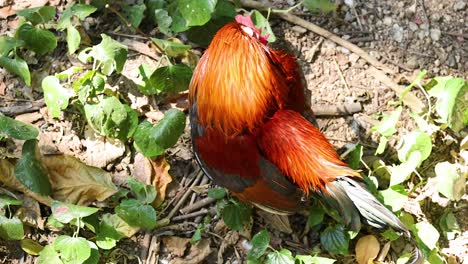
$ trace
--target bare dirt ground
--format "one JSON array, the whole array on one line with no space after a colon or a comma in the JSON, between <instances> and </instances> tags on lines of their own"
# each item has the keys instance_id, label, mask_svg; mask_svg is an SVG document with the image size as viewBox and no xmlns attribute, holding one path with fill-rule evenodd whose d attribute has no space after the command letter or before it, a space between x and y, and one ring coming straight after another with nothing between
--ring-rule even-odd
<instances>
[{"instance_id":1,"label":"bare dirt ground","mask_svg":"<svg viewBox=\"0 0 468 264\"><path fill-rule=\"evenodd\" d=\"M312 14L304 9L295 9L293 13L320 26L357 45L394 71L392 78L401 74L409 80L421 69L427 69L429 76L451 75L467 78L468 60L468 3L464 0L356 1L355 12L339 0L337 12L327 15ZM395 92L378 77L366 61L350 51L303 28L272 17L272 27L277 37L284 39L283 44L295 53L303 69L311 94L312 105L342 105L358 102L362 104L362 111L345 116L319 117L318 124L337 149L341 149L348 144L359 142L365 146L366 154L372 155L379 143L369 130L377 122L374 115L394 109L387 103L398 98ZM42 153L61 153L74 155L88 164L103 168L113 173L115 183L122 183L126 176L135 174L143 166L137 162L142 159L123 145L93 138L81 124L78 112L67 112L59 120L50 118L44 105L40 85L40 78L60 71L77 63L76 59L67 55L63 46L46 58L34 69L36 82L29 88L19 79L0 68L0 106L18 119L33 124L41 130L40 144ZM241 233L228 230L216 214L213 203L209 203L197 210L206 209L213 219L207 229L208 245L187 249L187 241L173 241L167 237L190 237L204 217L180 218L167 227L144 233L119 243L118 249L106 256L107 261L117 263L137 263L137 256L144 259L151 255L160 261L152 263L168 263L179 257L179 263L190 263L186 254L205 254L208 247L211 251L203 263L244 263L247 237L272 224L271 220L259 210L255 210L252 229ZM194 172L196 165L190 147L188 128L175 147L169 150L166 156L171 165L170 173L173 178L166 199L169 205L165 213L169 212L196 176ZM304 216L290 217L289 232L278 231L278 227L270 228L273 247L285 247L300 253L306 253L319 245L318 233L310 232L306 236L302 236L305 220ZM442 252L451 256L449 263L468 263L468 209L465 204L454 211L464 233L451 242L442 240ZM129 32L107 13L86 20L88 34L93 38L105 33L122 42L138 43L139 39L123 36ZM60 11L67 5L67 1L18 1L0 0L0 36L17 28L18 18L7 11L45 4L56 5ZM135 92L134 87L129 87L129 99L148 119L157 120L161 118L161 111L175 105L184 107L186 98L164 105L155 105L152 99ZM17 243L0 241L0 263L33 263L33 258L20 250ZM156 66L156 60L144 54L131 50L125 68L126 78L133 79L141 62ZM183 208L206 198L211 182L204 176ZM31 229L28 235L40 242L46 242L57 235ZM442 212L431 209L432 204L428 203L423 209L425 216L435 223ZM273 1L275 8L288 8L296 1ZM340 263L354 263L353 257L332 256ZM21 149L14 145L3 146L19 155ZM409 120L398 129L404 130L414 125ZM121 80L114 80L121 85L127 85ZM395 154L389 151L388 158Z\"/></svg>"}]
</instances>

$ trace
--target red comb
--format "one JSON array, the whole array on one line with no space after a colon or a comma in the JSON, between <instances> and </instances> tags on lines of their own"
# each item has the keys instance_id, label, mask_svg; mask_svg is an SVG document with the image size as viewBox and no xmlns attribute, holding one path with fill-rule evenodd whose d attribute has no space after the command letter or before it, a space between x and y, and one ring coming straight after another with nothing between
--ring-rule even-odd
<instances>
[{"instance_id":1,"label":"red comb","mask_svg":"<svg viewBox=\"0 0 468 264\"><path fill-rule=\"evenodd\" d=\"M236 22L238 22L238 23L251 28L254 29L255 29L255 27L250 15L246 16L240 15L236 15L235 18Z\"/></svg>"}]
</instances>

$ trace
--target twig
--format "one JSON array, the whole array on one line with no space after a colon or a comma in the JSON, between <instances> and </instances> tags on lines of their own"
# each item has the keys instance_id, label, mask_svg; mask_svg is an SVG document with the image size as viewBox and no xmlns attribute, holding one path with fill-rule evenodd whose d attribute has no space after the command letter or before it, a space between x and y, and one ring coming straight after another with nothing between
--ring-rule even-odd
<instances>
[{"instance_id":1,"label":"twig","mask_svg":"<svg viewBox=\"0 0 468 264\"><path fill-rule=\"evenodd\" d=\"M21 114L27 113L34 112L45 106L45 102L44 99L42 99L35 101L31 101L25 104L17 105L10 106L0 107L0 112L8 116L15 116Z\"/></svg>"},{"instance_id":2,"label":"twig","mask_svg":"<svg viewBox=\"0 0 468 264\"><path fill-rule=\"evenodd\" d=\"M348 93L349 94L351 94L351 92L349 87L344 76L338 63L335 58L334 61L336 67L337 67L339 75L342 81L343 82Z\"/></svg>"},{"instance_id":3,"label":"twig","mask_svg":"<svg viewBox=\"0 0 468 264\"><path fill-rule=\"evenodd\" d=\"M314 105L312 108L315 116L340 116L351 115L355 113L363 111L362 110L362 105L359 103L348 103L350 104L336 105Z\"/></svg>"},{"instance_id":4,"label":"twig","mask_svg":"<svg viewBox=\"0 0 468 264\"><path fill-rule=\"evenodd\" d=\"M180 211L182 214L186 214L203 207L212 203L216 201L216 199L209 197L207 197L194 203L180 210Z\"/></svg>"},{"instance_id":5,"label":"twig","mask_svg":"<svg viewBox=\"0 0 468 264\"><path fill-rule=\"evenodd\" d=\"M192 191L192 187L197 186L201 179L204 174L202 170L200 169L195 179L192 183L190 187L188 189L170 212L166 218L169 219L171 219L177 212L182 205L187 199L190 195Z\"/></svg>"},{"instance_id":6,"label":"twig","mask_svg":"<svg viewBox=\"0 0 468 264\"><path fill-rule=\"evenodd\" d=\"M179 221L189 219L195 217L201 216L210 213L215 213L214 208L212 209L208 209L204 208L199 211L188 214L176 216L177 217L172 218L172 221Z\"/></svg>"},{"instance_id":7,"label":"twig","mask_svg":"<svg viewBox=\"0 0 468 264\"><path fill-rule=\"evenodd\" d=\"M366 52L357 46L322 28L314 24L296 16L292 14L283 12L281 13L275 12L273 9L273 14L275 14L279 17L289 22L300 26L309 30L334 42L351 51L365 60L370 64L386 73L394 74L395 72L371 56ZM265 11L272 7L268 4L265 4L251 0L240 0L240 2L243 6L256 9Z\"/></svg>"},{"instance_id":8,"label":"twig","mask_svg":"<svg viewBox=\"0 0 468 264\"><path fill-rule=\"evenodd\" d=\"M145 260L147 259L150 247L150 244L152 236L151 233L147 232L146 232L143 238L143 239L140 244L141 246L140 255L140 259Z\"/></svg>"}]
</instances>

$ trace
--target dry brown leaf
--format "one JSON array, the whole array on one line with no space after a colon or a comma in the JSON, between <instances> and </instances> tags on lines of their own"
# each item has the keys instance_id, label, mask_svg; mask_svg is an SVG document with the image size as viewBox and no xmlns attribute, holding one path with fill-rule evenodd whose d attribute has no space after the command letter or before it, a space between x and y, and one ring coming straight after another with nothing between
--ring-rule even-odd
<instances>
[{"instance_id":1,"label":"dry brown leaf","mask_svg":"<svg viewBox=\"0 0 468 264\"><path fill-rule=\"evenodd\" d=\"M200 241L195 245L190 248L190 252L189 253L186 257L182 258L177 258L170 262L173 264L194 264L201 263L211 252L210 244L210 240L208 239L203 239Z\"/></svg>"},{"instance_id":2,"label":"dry brown leaf","mask_svg":"<svg viewBox=\"0 0 468 264\"><path fill-rule=\"evenodd\" d=\"M287 234L291 234L292 233L292 229L290 225L289 219L287 215L283 215L273 214L259 209L258 213L265 221L268 224L276 230L278 230Z\"/></svg>"},{"instance_id":3,"label":"dry brown leaf","mask_svg":"<svg viewBox=\"0 0 468 264\"><path fill-rule=\"evenodd\" d=\"M51 206L53 200L48 196L44 196L36 193L30 190L25 186L18 181L14 174L14 170L15 166L9 161L5 159L0 159L0 183L3 183L3 185L12 189L19 191L36 200L46 205Z\"/></svg>"},{"instance_id":4,"label":"dry brown leaf","mask_svg":"<svg viewBox=\"0 0 468 264\"><path fill-rule=\"evenodd\" d=\"M218 250L217 259L217 263L222 264L223 262L223 254L226 249L230 246L235 245L239 239L239 233L236 231L229 231L225 237L224 238Z\"/></svg>"},{"instance_id":5,"label":"dry brown leaf","mask_svg":"<svg viewBox=\"0 0 468 264\"><path fill-rule=\"evenodd\" d=\"M183 238L174 236L170 236L168 237L163 237L163 242L167 249L174 255L179 257L183 256L188 244L189 243L191 239L189 238Z\"/></svg>"},{"instance_id":6,"label":"dry brown leaf","mask_svg":"<svg viewBox=\"0 0 468 264\"><path fill-rule=\"evenodd\" d=\"M372 263L373 260L377 257L380 250L380 245L376 237L372 235L366 235L368 236L361 237L358 241L355 248L356 254L356 261L360 264L367 264Z\"/></svg>"},{"instance_id":7,"label":"dry brown leaf","mask_svg":"<svg viewBox=\"0 0 468 264\"><path fill-rule=\"evenodd\" d=\"M153 172L153 168L149 159L144 156L143 154L139 153L138 152L135 156L133 166L132 176L136 179L148 185L151 184L151 180Z\"/></svg>"},{"instance_id":8,"label":"dry brown leaf","mask_svg":"<svg viewBox=\"0 0 468 264\"><path fill-rule=\"evenodd\" d=\"M117 139L113 139L99 135L87 125L85 131L85 136L86 140L83 141L83 144L86 148L86 152L83 156L83 160L87 165L103 168L105 167L119 158L124 155L125 151L125 145L121 141Z\"/></svg>"},{"instance_id":9,"label":"dry brown leaf","mask_svg":"<svg viewBox=\"0 0 468 264\"><path fill-rule=\"evenodd\" d=\"M13 10L12 6L7 6L0 8L0 17L1 19L5 19L9 17L10 16L14 15L16 13L15 10Z\"/></svg>"},{"instance_id":10,"label":"dry brown leaf","mask_svg":"<svg viewBox=\"0 0 468 264\"><path fill-rule=\"evenodd\" d=\"M24 196L22 200L23 200L23 204L22 205L15 213L15 214L21 221L22 222L29 226L43 230L44 230L44 226L45 220L42 218L39 203L34 199L30 197L26 196Z\"/></svg>"},{"instance_id":11,"label":"dry brown leaf","mask_svg":"<svg viewBox=\"0 0 468 264\"><path fill-rule=\"evenodd\" d=\"M53 191L52 195L55 199L66 202L79 205L87 205L96 200L103 201L117 191L117 187L112 183L111 174L99 168L86 165L79 160L71 156L63 155L54 155L50 156L45 156L40 159L48 172Z\"/></svg>"},{"instance_id":12,"label":"dry brown leaf","mask_svg":"<svg viewBox=\"0 0 468 264\"><path fill-rule=\"evenodd\" d=\"M172 178L169 172L170 166L164 157L160 157L155 160L151 161L152 166L154 171L153 176L151 180L151 184L155 187L157 192L157 196L152 206L159 207L165 199L167 186L172 182Z\"/></svg>"}]
</instances>

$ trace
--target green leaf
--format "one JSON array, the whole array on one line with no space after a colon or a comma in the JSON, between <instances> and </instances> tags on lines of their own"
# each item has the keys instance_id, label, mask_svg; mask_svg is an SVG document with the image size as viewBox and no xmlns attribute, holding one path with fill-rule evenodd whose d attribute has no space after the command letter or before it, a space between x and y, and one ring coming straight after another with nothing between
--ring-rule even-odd
<instances>
[{"instance_id":1,"label":"green leaf","mask_svg":"<svg viewBox=\"0 0 468 264\"><path fill-rule=\"evenodd\" d=\"M53 217L62 223L69 223L73 220L79 218L83 218L91 215L97 212L99 208L80 206L76 205L62 202L58 201L53 201L51 208Z\"/></svg>"},{"instance_id":2,"label":"green leaf","mask_svg":"<svg viewBox=\"0 0 468 264\"><path fill-rule=\"evenodd\" d=\"M3 56L0 56L0 66L4 68L9 72L13 73L17 75L25 82L27 86L31 86L31 78L29 69L27 63L23 60L19 58L11 59L7 57Z\"/></svg>"},{"instance_id":3,"label":"green leaf","mask_svg":"<svg viewBox=\"0 0 468 264\"><path fill-rule=\"evenodd\" d=\"M138 117L137 113L127 105L122 104L117 97L112 96L103 98L98 104L87 104L84 106L84 110L88 123L95 131L101 135L105 135L113 138L117 138L121 140L125 140L133 135L137 127Z\"/></svg>"},{"instance_id":4,"label":"green leaf","mask_svg":"<svg viewBox=\"0 0 468 264\"><path fill-rule=\"evenodd\" d=\"M402 185L393 185L387 189L379 192L379 193L382 197L383 201L384 204L391 207L394 212L401 210L406 202L408 201L408 193L407 193Z\"/></svg>"},{"instance_id":5,"label":"green leaf","mask_svg":"<svg viewBox=\"0 0 468 264\"><path fill-rule=\"evenodd\" d=\"M81 264L91 256L91 249L90 245L86 239L81 237L73 237L62 235L57 238L54 242L54 249L59 252L62 260L63 261L68 264Z\"/></svg>"},{"instance_id":6,"label":"green leaf","mask_svg":"<svg viewBox=\"0 0 468 264\"><path fill-rule=\"evenodd\" d=\"M122 8L123 14L133 27L138 28L140 24L144 17L144 13L147 7L143 4L139 5L123 5Z\"/></svg>"},{"instance_id":7,"label":"green leaf","mask_svg":"<svg viewBox=\"0 0 468 264\"><path fill-rule=\"evenodd\" d=\"M190 28L187 32L187 36L189 40L193 42L202 46L208 46L217 31L223 26L227 23L233 21L233 17L220 17L215 19L210 20L209 22L202 26L198 26Z\"/></svg>"},{"instance_id":8,"label":"green leaf","mask_svg":"<svg viewBox=\"0 0 468 264\"><path fill-rule=\"evenodd\" d=\"M401 165L396 165L389 167L389 170L391 175L390 182L390 186L396 185L401 183L408 179L412 172L418 167L421 162L421 152L417 151L413 152L412 152L407 161L400 164Z\"/></svg>"},{"instance_id":9,"label":"green leaf","mask_svg":"<svg viewBox=\"0 0 468 264\"><path fill-rule=\"evenodd\" d=\"M324 218L325 212L323 208L316 204L314 206L310 208L308 216L307 224L311 227L313 227L317 225L322 223Z\"/></svg>"},{"instance_id":10,"label":"green leaf","mask_svg":"<svg viewBox=\"0 0 468 264\"><path fill-rule=\"evenodd\" d=\"M376 150L375 155L378 155L384 153L384 152L386 148L386 146L388 142L388 138L384 136L381 136L379 142L379 144Z\"/></svg>"},{"instance_id":11,"label":"green leaf","mask_svg":"<svg viewBox=\"0 0 468 264\"><path fill-rule=\"evenodd\" d=\"M60 259L60 257L58 253L54 248L53 245L46 245L42 251L41 251L39 256L37 259L37 264L63 264L63 263Z\"/></svg>"},{"instance_id":12,"label":"green leaf","mask_svg":"<svg viewBox=\"0 0 468 264\"><path fill-rule=\"evenodd\" d=\"M51 6L44 6L40 7L37 7L20 10L15 13L20 16L25 17L27 21L31 22L34 25L42 23L45 23L50 21L55 17L56 13L55 7Z\"/></svg>"},{"instance_id":13,"label":"green leaf","mask_svg":"<svg viewBox=\"0 0 468 264\"><path fill-rule=\"evenodd\" d=\"M180 12L179 8L178 7L177 1L171 1L166 8L168 13L171 18L170 31L176 32L177 33L185 31L189 29L190 27L187 22L186 20Z\"/></svg>"},{"instance_id":14,"label":"green leaf","mask_svg":"<svg viewBox=\"0 0 468 264\"><path fill-rule=\"evenodd\" d=\"M0 194L0 211L1 213L1 209L6 207L7 206L14 205L12 206L18 205L22 205L24 201L18 200L8 195L4 194Z\"/></svg>"},{"instance_id":15,"label":"green leaf","mask_svg":"<svg viewBox=\"0 0 468 264\"><path fill-rule=\"evenodd\" d=\"M241 230L244 226L250 219L251 215L251 207L242 202L233 200L232 202L225 206L222 210L221 214L224 221L228 227L234 230Z\"/></svg>"},{"instance_id":16,"label":"green leaf","mask_svg":"<svg viewBox=\"0 0 468 264\"><path fill-rule=\"evenodd\" d=\"M382 233L381 234L382 236L391 241L394 241L400 238L401 236L400 234L396 233L393 229L389 228Z\"/></svg>"},{"instance_id":17,"label":"green leaf","mask_svg":"<svg viewBox=\"0 0 468 264\"><path fill-rule=\"evenodd\" d=\"M291 252L287 249L282 249L279 251L275 251L268 254L265 261L266 264L294 264L294 259Z\"/></svg>"},{"instance_id":18,"label":"green leaf","mask_svg":"<svg viewBox=\"0 0 468 264\"><path fill-rule=\"evenodd\" d=\"M97 10L97 8L91 5L81 4L75 4L65 10L59 20L57 25L57 29L62 30L72 26L71 19L75 15L79 20L83 20Z\"/></svg>"},{"instance_id":19,"label":"green leaf","mask_svg":"<svg viewBox=\"0 0 468 264\"><path fill-rule=\"evenodd\" d=\"M46 76L42 81L42 87L44 94L44 99L46 104L50 111L53 118L56 118L60 117L61 110L68 108L69 99L72 94L61 85L60 81L57 77L53 76Z\"/></svg>"},{"instance_id":20,"label":"green leaf","mask_svg":"<svg viewBox=\"0 0 468 264\"><path fill-rule=\"evenodd\" d=\"M415 224L415 228L417 236L427 247L431 250L435 248L438 240L439 240L439 232L435 229L433 225L428 222L420 222Z\"/></svg>"},{"instance_id":21,"label":"green leaf","mask_svg":"<svg viewBox=\"0 0 468 264\"><path fill-rule=\"evenodd\" d=\"M163 9L156 9L154 12L154 14L155 20L158 25L159 30L164 34L168 36L171 36L172 34L170 27L172 23L172 19L169 15L167 11Z\"/></svg>"},{"instance_id":22,"label":"green leaf","mask_svg":"<svg viewBox=\"0 0 468 264\"><path fill-rule=\"evenodd\" d=\"M100 255L99 252L97 245L93 242L91 241L87 241L89 245L91 250L91 254L89 258L84 262L82 263L85 264L98 264L99 262Z\"/></svg>"},{"instance_id":23,"label":"green leaf","mask_svg":"<svg viewBox=\"0 0 468 264\"><path fill-rule=\"evenodd\" d=\"M190 241L190 242L193 246L195 244L202 239L202 234L205 228L204 224L202 223L201 223L197 225L197 228L194 233Z\"/></svg>"},{"instance_id":24,"label":"green leaf","mask_svg":"<svg viewBox=\"0 0 468 264\"><path fill-rule=\"evenodd\" d=\"M20 219L16 217L10 218L8 218L2 215L0 215L0 238L4 239L5 240L20 240L23 238L24 234L23 224Z\"/></svg>"},{"instance_id":25,"label":"green leaf","mask_svg":"<svg viewBox=\"0 0 468 264\"><path fill-rule=\"evenodd\" d=\"M208 190L208 197L219 200L219 199L223 199L227 194L227 192L225 188L213 188Z\"/></svg>"},{"instance_id":26,"label":"green leaf","mask_svg":"<svg viewBox=\"0 0 468 264\"><path fill-rule=\"evenodd\" d=\"M76 52L80 46L81 38L79 31L73 26L69 26L68 28L67 26L67 36L66 38L68 46L68 51L70 55Z\"/></svg>"},{"instance_id":27,"label":"green leaf","mask_svg":"<svg viewBox=\"0 0 468 264\"><path fill-rule=\"evenodd\" d=\"M43 55L50 51L54 50L57 46L57 40L55 36L51 31L43 29L36 28L29 24L22 24L16 32L17 37L25 42L25 46L39 55Z\"/></svg>"},{"instance_id":28,"label":"green leaf","mask_svg":"<svg viewBox=\"0 0 468 264\"><path fill-rule=\"evenodd\" d=\"M96 236L96 244L101 248L106 250L111 249L116 246L116 243L124 236L120 234L117 230L113 225L116 221L111 219L114 219L112 218L118 219L121 221L119 222L124 222L121 218L116 215L105 214L107 215L103 216L103 220L101 221L99 231Z\"/></svg>"},{"instance_id":29,"label":"green leaf","mask_svg":"<svg viewBox=\"0 0 468 264\"><path fill-rule=\"evenodd\" d=\"M171 57L177 57L186 54L187 51L191 49L191 45L184 45L184 44L172 41L154 38L152 38L152 41L167 55Z\"/></svg>"},{"instance_id":30,"label":"green leaf","mask_svg":"<svg viewBox=\"0 0 468 264\"><path fill-rule=\"evenodd\" d=\"M337 254L347 255L348 253L349 242L349 238L342 225L337 225L335 226L329 226L321 233L320 237L321 245L328 251L332 253Z\"/></svg>"},{"instance_id":31,"label":"green leaf","mask_svg":"<svg viewBox=\"0 0 468 264\"><path fill-rule=\"evenodd\" d=\"M186 20L188 26L196 26L203 25L210 20L212 12L214 12L217 0L202 0L198 1L186 0L177 0L178 7L180 12Z\"/></svg>"},{"instance_id":32,"label":"green leaf","mask_svg":"<svg viewBox=\"0 0 468 264\"><path fill-rule=\"evenodd\" d=\"M120 205L115 208L115 213L131 226L143 227L144 228L153 229L156 225L157 215L156 217L156 212L152 206L143 204L139 201L135 199L126 199L121 201Z\"/></svg>"},{"instance_id":33,"label":"green leaf","mask_svg":"<svg viewBox=\"0 0 468 264\"><path fill-rule=\"evenodd\" d=\"M420 163L417 165L419 166L422 161L426 160L429 156L432 150L432 143L431 139L427 133L420 131L414 131L403 136L402 140L403 144L398 150L398 157L401 162L406 162L411 154L415 152L420 152L421 156Z\"/></svg>"},{"instance_id":34,"label":"green leaf","mask_svg":"<svg viewBox=\"0 0 468 264\"><path fill-rule=\"evenodd\" d=\"M213 20L214 19L217 19L221 17L225 17L234 18L237 14L237 12L235 6L231 2L224 0L218 0L216 6L215 11L212 15Z\"/></svg>"},{"instance_id":35,"label":"green leaf","mask_svg":"<svg viewBox=\"0 0 468 264\"><path fill-rule=\"evenodd\" d=\"M363 146L359 144L357 144L347 157L346 160L346 161L351 168L356 170L359 169L360 162L363 155Z\"/></svg>"},{"instance_id":36,"label":"green leaf","mask_svg":"<svg viewBox=\"0 0 468 264\"><path fill-rule=\"evenodd\" d=\"M336 10L337 6L337 5L329 0L304 0L303 3L306 8L311 12L320 12L327 13Z\"/></svg>"},{"instance_id":37,"label":"green leaf","mask_svg":"<svg viewBox=\"0 0 468 264\"><path fill-rule=\"evenodd\" d=\"M468 82L460 78L456 78L450 77L437 77L433 79L438 83L427 92L432 96L438 99L435 105L436 112L440 117L439 122L445 123L455 131L458 131L468 125Z\"/></svg>"},{"instance_id":38,"label":"green leaf","mask_svg":"<svg viewBox=\"0 0 468 264\"><path fill-rule=\"evenodd\" d=\"M185 128L186 117L182 111L175 109L171 109L166 112L164 117L156 126L152 126L149 122L145 121L141 123L136 130L134 137L134 145L137 150L147 157L153 158L162 154L163 154L166 149L171 147L175 144Z\"/></svg>"},{"instance_id":39,"label":"green leaf","mask_svg":"<svg viewBox=\"0 0 468 264\"><path fill-rule=\"evenodd\" d=\"M261 258L266 251L270 242L270 238L267 230L263 228L263 230L254 235L251 241L253 247L249 250L248 255L247 254L248 259L254 259L256 260Z\"/></svg>"},{"instance_id":40,"label":"green leaf","mask_svg":"<svg viewBox=\"0 0 468 264\"><path fill-rule=\"evenodd\" d=\"M47 195L51 193L52 188L46 173L46 171L39 160L40 153L37 147L37 143L38 141L34 139L31 139L24 142L22 149L22 156L16 164L15 169L15 175L18 180L29 189L35 192L43 195Z\"/></svg>"},{"instance_id":41,"label":"green leaf","mask_svg":"<svg viewBox=\"0 0 468 264\"><path fill-rule=\"evenodd\" d=\"M157 94L162 92L171 93L176 93L187 90L192 76L193 72L191 68L183 64L176 64L178 65L173 65L161 67L155 70L150 77L150 85L145 87L145 89L140 91L144 94L149 95Z\"/></svg>"},{"instance_id":42,"label":"green leaf","mask_svg":"<svg viewBox=\"0 0 468 264\"><path fill-rule=\"evenodd\" d=\"M129 177L127 181L128 184L132 192L135 194L136 198L144 204L149 204L153 202L156 197L157 194L155 188L151 185L147 185L130 177Z\"/></svg>"},{"instance_id":43,"label":"green leaf","mask_svg":"<svg viewBox=\"0 0 468 264\"><path fill-rule=\"evenodd\" d=\"M337 261L334 259L327 258L323 257L306 255L296 255L296 260L299 260L299 264L332 264Z\"/></svg>"},{"instance_id":44,"label":"green leaf","mask_svg":"<svg viewBox=\"0 0 468 264\"><path fill-rule=\"evenodd\" d=\"M437 180L437 188L438 192L442 194L448 198L454 201L459 201L464 194L465 194L466 178L458 168L457 164L453 164L448 162L443 162L436 164L435 169Z\"/></svg>"},{"instance_id":45,"label":"green leaf","mask_svg":"<svg viewBox=\"0 0 468 264\"><path fill-rule=\"evenodd\" d=\"M396 264L407 264L410 259L411 259L412 255L411 253L406 253L402 255L397 259Z\"/></svg>"},{"instance_id":46,"label":"green leaf","mask_svg":"<svg viewBox=\"0 0 468 264\"><path fill-rule=\"evenodd\" d=\"M16 139L23 140L36 139L39 133L37 129L33 126L0 114L0 136L7 136Z\"/></svg>"},{"instance_id":47,"label":"green leaf","mask_svg":"<svg viewBox=\"0 0 468 264\"><path fill-rule=\"evenodd\" d=\"M97 97L97 95L103 92L104 90L106 80L106 76L101 74L96 71L88 71L85 75L75 82L72 85L75 91L78 95L78 99L84 106L89 99Z\"/></svg>"},{"instance_id":48,"label":"green leaf","mask_svg":"<svg viewBox=\"0 0 468 264\"><path fill-rule=\"evenodd\" d=\"M252 13L251 18L256 28L262 29L261 30L261 35L263 36L268 35L267 41L270 43L277 41L273 31L272 30L268 21L259 11L255 10Z\"/></svg>"},{"instance_id":49,"label":"green leaf","mask_svg":"<svg viewBox=\"0 0 468 264\"><path fill-rule=\"evenodd\" d=\"M0 56L4 56L7 57L12 50L23 46L24 44L25 43L21 40L11 37L4 35L2 36L0 36Z\"/></svg>"},{"instance_id":50,"label":"green leaf","mask_svg":"<svg viewBox=\"0 0 468 264\"><path fill-rule=\"evenodd\" d=\"M427 70L421 70L416 77L413 82L404 89L399 96L400 96L400 104L403 100L403 99L406 95L415 85L422 86L421 82L424 77L426 76L427 72Z\"/></svg>"},{"instance_id":51,"label":"green leaf","mask_svg":"<svg viewBox=\"0 0 468 264\"><path fill-rule=\"evenodd\" d=\"M127 54L128 50L126 46L104 34L101 34L102 39L101 43L93 47L91 52L92 56L95 60L99 61L101 70L103 74L107 75L111 75L115 71L119 74L122 70L124 65L127 58Z\"/></svg>"},{"instance_id":52,"label":"green leaf","mask_svg":"<svg viewBox=\"0 0 468 264\"><path fill-rule=\"evenodd\" d=\"M394 134L397 130L395 128L400 116L402 111L402 107L400 105L399 107L389 114L384 116L380 122L371 129L372 132L377 132L383 136L385 137L389 137Z\"/></svg>"},{"instance_id":53,"label":"green leaf","mask_svg":"<svg viewBox=\"0 0 468 264\"><path fill-rule=\"evenodd\" d=\"M439 225L447 239L448 241L455 239L455 235L463 233L454 214L449 210L447 210L442 216L439 220Z\"/></svg>"},{"instance_id":54,"label":"green leaf","mask_svg":"<svg viewBox=\"0 0 468 264\"><path fill-rule=\"evenodd\" d=\"M31 239L27 238L26 238L22 240L21 239L20 245L22 250L29 254L30 255L36 256L40 254L40 252L45 248L37 242Z\"/></svg>"}]
</instances>

